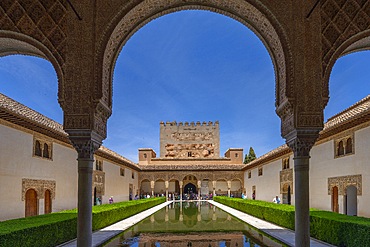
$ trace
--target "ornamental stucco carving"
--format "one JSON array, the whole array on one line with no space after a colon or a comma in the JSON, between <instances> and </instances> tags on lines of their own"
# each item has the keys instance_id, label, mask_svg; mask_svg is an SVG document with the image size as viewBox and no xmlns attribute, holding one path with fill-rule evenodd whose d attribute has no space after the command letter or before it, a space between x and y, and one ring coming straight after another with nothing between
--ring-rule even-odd
<instances>
[{"instance_id":1,"label":"ornamental stucco carving","mask_svg":"<svg viewBox=\"0 0 370 247\"><path fill-rule=\"evenodd\" d=\"M362 175L351 175L347 176L344 176L328 178L328 195L331 195L334 187L336 186L338 189L338 194L341 195L346 195L346 190L348 186L355 186L357 189L357 195L362 195Z\"/></svg>"},{"instance_id":2,"label":"ornamental stucco carving","mask_svg":"<svg viewBox=\"0 0 370 247\"><path fill-rule=\"evenodd\" d=\"M23 180L22 178L22 201L24 201L26 192L30 189L34 189L36 191L38 200L39 199L44 199L45 191L49 189L51 196L52 199L55 199L56 185L56 181L52 180L31 179L28 179L24 178Z\"/></svg>"},{"instance_id":3,"label":"ornamental stucco carving","mask_svg":"<svg viewBox=\"0 0 370 247\"><path fill-rule=\"evenodd\" d=\"M280 193L283 194L288 192L287 189L290 185L290 190L292 195L293 193L293 169L286 169L281 171L280 172Z\"/></svg>"},{"instance_id":4,"label":"ornamental stucco carving","mask_svg":"<svg viewBox=\"0 0 370 247\"><path fill-rule=\"evenodd\" d=\"M94 192L94 187L99 195L104 195L105 193L105 172L96 170L94 170L93 173L93 194Z\"/></svg>"},{"instance_id":5,"label":"ornamental stucco carving","mask_svg":"<svg viewBox=\"0 0 370 247\"><path fill-rule=\"evenodd\" d=\"M167 144L165 147L166 150L165 157L172 158L204 158L208 157L209 158L214 157L214 146L212 143L204 144L200 144L196 143L198 144Z\"/></svg>"}]
</instances>

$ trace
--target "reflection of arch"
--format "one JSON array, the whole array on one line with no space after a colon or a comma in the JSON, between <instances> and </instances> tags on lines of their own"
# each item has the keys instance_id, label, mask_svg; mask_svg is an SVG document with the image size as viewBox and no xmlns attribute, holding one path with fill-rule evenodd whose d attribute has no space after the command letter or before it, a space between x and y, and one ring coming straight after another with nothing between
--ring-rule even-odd
<instances>
[{"instance_id":1,"label":"reflection of arch","mask_svg":"<svg viewBox=\"0 0 370 247\"><path fill-rule=\"evenodd\" d=\"M346 214L349 215L353 216L357 216L357 190L356 186L352 185L351 185L346 188L345 202Z\"/></svg>"},{"instance_id":2,"label":"reflection of arch","mask_svg":"<svg viewBox=\"0 0 370 247\"><path fill-rule=\"evenodd\" d=\"M332 189L332 211L338 213L339 211L338 196L338 187L336 186L335 185Z\"/></svg>"},{"instance_id":3,"label":"reflection of arch","mask_svg":"<svg viewBox=\"0 0 370 247\"><path fill-rule=\"evenodd\" d=\"M265 45L272 59L276 76L276 102L278 106L289 96L295 95L293 91L295 87L291 86L293 74L290 70L294 67L290 66L292 59L288 41L282 27L274 16L264 5L260 4L256 1L252 3L245 1L240 1L232 0L219 2L207 0L195 4L180 0L175 0L169 1L165 0L151 1L147 0L140 3L129 10L123 8L112 20L109 26L104 31L101 39L98 45L98 62L102 58L104 67L100 67L97 63L97 82L102 81L103 89L102 87L103 97L107 99L107 105L111 107L113 68L119 53L123 46L132 35L139 29L152 20L169 13L184 10L208 10L228 16L240 22L248 27L255 32Z\"/></svg>"},{"instance_id":4,"label":"reflection of arch","mask_svg":"<svg viewBox=\"0 0 370 247\"><path fill-rule=\"evenodd\" d=\"M52 212L52 205L51 194L50 190L46 189L48 190L45 190L44 201L44 213L47 214Z\"/></svg>"},{"instance_id":5,"label":"reflection of arch","mask_svg":"<svg viewBox=\"0 0 370 247\"><path fill-rule=\"evenodd\" d=\"M36 191L33 189L28 189L25 195L25 217L38 215L38 200Z\"/></svg>"}]
</instances>

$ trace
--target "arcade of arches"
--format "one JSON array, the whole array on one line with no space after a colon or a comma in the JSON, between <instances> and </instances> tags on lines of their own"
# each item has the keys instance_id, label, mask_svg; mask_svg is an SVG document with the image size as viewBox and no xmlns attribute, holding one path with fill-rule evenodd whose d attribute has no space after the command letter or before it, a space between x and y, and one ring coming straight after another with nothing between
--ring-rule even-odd
<instances>
[{"instance_id":1,"label":"arcade of arches","mask_svg":"<svg viewBox=\"0 0 370 247\"><path fill-rule=\"evenodd\" d=\"M78 153L79 179L79 225L78 246L91 246L91 202L88 191L91 190L94 153L106 137L108 119L112 112L112 77L115 61L122 47L134 32L153 19L171 12L189 9L202 9L217 12L234 18L253 30L261 39L269 51L274 65L276 77L276 111L281 119L281 133L294 153L296 218L296 242L300 242L302 246L309 246L309 171L309 157L310 151L323 127L323 110L329 98L328 81L333 64L342 55L369 48L370 35L369 1L361 0L338 1L332 0L314 1L224 0L138 0L120 1L96 0L93 4L86 0L73 1L59 0L9 0L0 2L0 56L19 53L43 57L52 63L57 73L59 81L59 89L58 98L64 113L64 128Z\"/></svg>"}]
</instances>

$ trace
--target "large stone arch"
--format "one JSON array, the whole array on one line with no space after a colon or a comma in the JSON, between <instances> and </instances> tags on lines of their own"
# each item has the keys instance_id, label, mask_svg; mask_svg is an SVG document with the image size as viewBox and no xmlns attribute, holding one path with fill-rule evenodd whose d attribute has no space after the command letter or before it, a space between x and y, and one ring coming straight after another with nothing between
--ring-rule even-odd
<instances>
[{"instance_id":1,"label":"large stone arch","mask_svg":"<svg viewBox=\"0 0 370 247\"><path fill-rule=\"evenodd\" d=\"M112 84L115 62L122 48L129 38L139 29L152 20L172 12L184 10L206 10L222 14L230 17L240 22L251 29L262 41L270 54L275 69L276 87L276 106L280 105L287 101L295 95L293 82L292 61L292 57L287 37L281 25L271 11L259 1L252 1L248 2L240 0L220 1L208 0L202 1L192 0L188 1L176 0L146 0L130 8L125 4L110 22L106 29L103 31L102 38L99 42L96 58L96 82L101 84L96 87L104 102L110 107L112 107Z\"/></svg>"}]
</instances>

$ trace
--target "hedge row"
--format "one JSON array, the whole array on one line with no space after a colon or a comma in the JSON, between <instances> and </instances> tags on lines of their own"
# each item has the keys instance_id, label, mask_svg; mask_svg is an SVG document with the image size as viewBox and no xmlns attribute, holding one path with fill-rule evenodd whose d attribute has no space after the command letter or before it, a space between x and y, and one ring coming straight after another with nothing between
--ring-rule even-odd
<instances>
[{"instance_id":1,"label":"hedge row","mask_svg":"<svg viewBox=\"0 0 370 247\"><path fill-rule=\"evenodd\" d=\"M310 232L311 236L322 241L341 247L370 246L370 218L351 216L325 211L314 209L310 209ZM255 200L248 200L237 198L231 198L218 196L213 198L214 200L221 203L256 217L286 228L294 230L295 218L295 211L294 206Z\"/></svg>"},{"instance_id":2,"label":"hedge row","mask_svg":"<svg viewBox=\"0 0 370 247\"><path fill-rule=\"evenodd\" d=\"M48 214L11 220L0 222L0 247L15 246L23 247L32 246L38 246L42 247L53 246L66 242L77 237L77 209ZM93 231L100 229L109 225L164 202L166 198L155 198L153 199L146 199L116 203L112 204L106 204L93 207Z\"/></svg>"}]
</instances>

